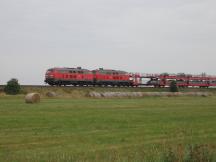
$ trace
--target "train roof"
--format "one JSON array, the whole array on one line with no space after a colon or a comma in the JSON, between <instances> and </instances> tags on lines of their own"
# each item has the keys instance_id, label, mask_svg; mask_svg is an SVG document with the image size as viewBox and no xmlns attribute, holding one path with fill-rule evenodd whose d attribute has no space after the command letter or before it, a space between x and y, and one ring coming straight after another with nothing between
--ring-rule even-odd
<instances>
[{"instance_id":1,"label":"train roof","mask_svg":"<svg viewBox=\"0 0 216 162\"><path fill-rule=\"evenodd\" d=\"M113 73L125 74L128 72L119 70L107 69L100 68L95 70L96 71L102 72Z\"/></svg>"},{"instance_id":2,"label":"train roof","mask_svg":"<svg viewBox=\"0 0 216 162\"><path fill-rule=\"evenodd\" d=\"M87 69L83 69L80 67L75 68L63 67L53 67L55 68L51 68L47 70L60 70L71 71L69 70L78 71L91 71Z\"/></svg>"}]
</instances>

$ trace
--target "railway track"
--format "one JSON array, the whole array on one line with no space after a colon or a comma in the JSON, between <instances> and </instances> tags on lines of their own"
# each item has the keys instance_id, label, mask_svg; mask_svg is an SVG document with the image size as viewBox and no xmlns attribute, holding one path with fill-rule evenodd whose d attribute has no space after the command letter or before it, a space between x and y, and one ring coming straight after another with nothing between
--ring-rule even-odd
<instances>
[{"instance_id":1,"label":"railway track","mask_svg":"<svg viewBox=\"0 0 216 162\"><path fill-rule=\"evenodd\" d=\"M165 89L170 87L159 87L147 86L141 85L143 86L134 87L130 87L116 86L112 87L114 86L58 86L42 85L21 85L21 87L26 88L24 87L40 88L122 88L129 89L138 88L149 89L147 88L156 89ZM196 89L201 87L185 87L185 89ZM216 87L207 87L210 89L216 89ZM2 88L6 85L0 85L0 88ZM203 89L202 87L201 89Z\"/></svg>"}]
</instances>

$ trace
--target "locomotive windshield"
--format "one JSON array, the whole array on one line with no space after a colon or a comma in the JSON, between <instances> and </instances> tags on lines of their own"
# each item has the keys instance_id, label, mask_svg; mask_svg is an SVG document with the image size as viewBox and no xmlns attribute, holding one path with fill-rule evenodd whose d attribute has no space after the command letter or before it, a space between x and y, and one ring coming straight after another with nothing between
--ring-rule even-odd
<instances>
[{"instance_id":1,"label":"locomotive windshield","mask_svg":"<svg viewBox=\"0 0 216 162\"><path fill-rule=\"evenodd\" d=\"M55 70L53 69L48 69L47 72L53 72Z\"/></svg>"}]
</instances>

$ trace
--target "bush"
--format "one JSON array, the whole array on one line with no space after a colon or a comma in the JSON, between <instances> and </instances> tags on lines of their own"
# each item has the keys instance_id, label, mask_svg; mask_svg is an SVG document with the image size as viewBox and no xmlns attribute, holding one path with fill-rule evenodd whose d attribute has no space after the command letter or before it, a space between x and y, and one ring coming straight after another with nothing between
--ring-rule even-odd
<instances>
[{"instance_id":1,"label":"bush","mask_svg":"<svg viewBox=\"0 0 216 162\"><path fill-rule=\"evenodd\" d=\"M20 91L21 88L18 82L18 80L13 78L14 79L12 79L8 81L6 86L4 87L4 91L6 94L15 95L21 92Z\"/></svg>"},{"instance_id":2,"label":"bush","mask_svg":"<svg viewBox=\"0 0 216 162\"><path fill-rule=\"evenodd\" d=\"M178 92L179 91L178 88L176 81L172 81L170 84L170 92Z\"/></svg>"}]
</instances>

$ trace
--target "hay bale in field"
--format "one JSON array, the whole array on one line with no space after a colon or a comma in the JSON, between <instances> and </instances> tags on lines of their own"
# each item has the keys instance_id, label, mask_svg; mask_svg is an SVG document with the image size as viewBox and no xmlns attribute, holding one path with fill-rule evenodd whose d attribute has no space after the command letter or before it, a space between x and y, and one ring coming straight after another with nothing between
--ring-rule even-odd
<instances>
[{"instance_id":1,"label":"hay bale in field","mask_svg":"<svg viewBox=\"0 0 216 162\"><path fill-rule=\"evenodd\" d=\"M164 92L164 94L163 92L164 96L170 97L174 97L178 95L174 92Z\"/></svg>"},{"instance_id":2,"label":"hay bale in field","mask_svg":"<svg viewBox=\"0 0 216 162\"><path fill-rule=\"evenodd\" d=\"M38 93L28 93L25 97L25 102L28 103L39 103L40 101L40 94Z\"/></svg>"},{"instance_id":3,"label":"hay bale in field","mask_svg":"<svg viewBox=\"0 0 216 162\"><path fill-rule=\"evenodd\" d=\"M115 92L103 92L105 93L101 93L101 96L106 98L115 97Z\"/></svg>"},{"instance_id":4,"label":"hay bale in field","mask_svg":"<svg viewBox=\"0 0 216 162\"><path fill-rule=\"evenodd\" d=\"M205 97L211 96L214 94L207 92L186 92L181 94L183 95L181 96L192 96Z\"/></svg>"},{"instance_id":5,"label":"hay bale in field","mask_svg":"<svg viewBox=\"0 0 216 162\"><path fill-rule=\"evenodd\" d=\"M143 92L144 96L151 96L149 97L161 96L161 93L159 92L144 92L144 94Z\"/></svg>"},{"instance_id":6,"label":"hay bale in field","mask_svg":"<svg viewBox=\"0 0 216 162\"><path fill-rule=\"evenodd\" d=\"M102 94L97 92L92 91L92 92L89 93L90 98L91 97L100 98L102 97Z\"/></svg>"},{"instance_id":7,"label":"hay bale in field","mask_svg":"<svg viewBox=\"0 0 216 162\"><path fill-rule=\"evenodd\" d=\"M208 92L197 92L196 96L197 94L197 96L206 97L213 95L212 94Z\"/></svg>"},{"instance_id":8,"label":"hay bale in field","mask_svg":"<svg viewBox=\"0 0 216 162\"><path fill-rule=\"evenodd\" d=\"M113 98L117 97L118 98L133 97L143 97L144 96L142 92L104 92L100 94L102 95L101 96L105 98Z\"/></svg>"},{"instance_id":9,"label":"hay bale in field","mask_svg":"<svg viewBox=\"0 0 216 162\"><path fill-rule=\"evenodd\" d=\"M176 96L184 96L184 93L180 92L175 92Z\"/></svg>"},{"instance_id":10,"label":"hay bale in field","mask_svg":"<svg viewBox=\"0 0 216 162\"><path fill-rule=\"evenodd\" d=\"M90 97L101 98L130 98L145 97L149 96L150 97L170 97L187 96L200 96L205 97L213 95L211 94L213 93L203 92L185 92L187 93L179 92L90 92L88 96Z\"/></svg>"},{"instance_id":11,"label":"hay bale in field","mask_svg":"<svg viewBox=\"0 0 216 162\"><path fill-rule=\"evenodd\" d=\"M132 92L131 95L131 97L143 97L144 96L142 92Z\"/></svg>"},{"instance_id":12,"label":"hay bale in field","mask_svg":"<svg viewBox=\"0 0 216 162\"><path fill-rule=\"evenodd\" d=\"M51 91L49 92L47 92L46 95L48 97L56 97L57 95L55 92Z\"/></svg>"}]
</instances>

